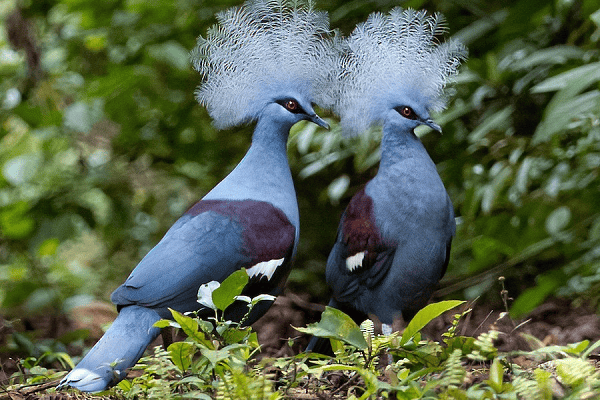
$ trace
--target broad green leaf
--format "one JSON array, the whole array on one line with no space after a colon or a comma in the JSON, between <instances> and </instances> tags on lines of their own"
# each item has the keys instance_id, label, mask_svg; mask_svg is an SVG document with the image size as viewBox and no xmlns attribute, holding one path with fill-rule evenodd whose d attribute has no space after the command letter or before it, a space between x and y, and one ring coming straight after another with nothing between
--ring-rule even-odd
<instances>
[{"instance_id":1,"label":"broad green leaf","mask_svg":"<svg viewBox=\"0 0 600 400\"><path fill-rule=\"evenodd\" d=\"M244 268L233 273L222 282L219 287L212 292L212 299L214 304L219 310L223 311L235 301L235 297L241 294L249 279L248 274Z\"/></svg>"},{"instance_id":2,"label":"broad green leaf","mask_svg":"<svg viewBox=\"0 0 600 400\"><path fill-rule=\"evenodd\" d=\"M57 358L64 368L68 368L72 369L75 368L75 364L73 362L71 358L68 353L62 352L50 352L49 354L53 355L52 356Z\"/></svg>"},{"instance_id":3,"label":"broad green leaf","mask_svg":"<svg viewBox=\"0 0 600 400\"><path fill-rule=\"evenodd\" d=\"M447 300L428 305L419 311L413 318L407 326L403 333L400 341L400 345L404 344L432 320L445 312L465 303L465 301L453 300Z\"/></svg>"},{"instance_id":4,"label":"broad green leaf","mask_svg":"<svg viewBox=\"0 0 600 400\"><path fill-rule=\"evenodd\" d=\"M564 64L570 59L579 59L583 58L584 51L580 48L574 46L560 45L552 47L538 50L519 60L514 60L509 64L510 70L530 70L538 65L555 64Z\"/></svg>"},{"instance_id":5,"label":"broad green leaf","mask_svg":"<svg viewBox=\"0 0 600 400\"><path fill-rule=\"evenodd\" d=\"M365 350L368 346L358 325L347 315L341 311L331 307L326 307L318 323L310 324L305 328L294 328L301 332L324 338L336 339L360 349Z\"/></svg>"},{"instance_id":6,"label":"broad green leaf","mask_svg":"<svg viewBox=\"0 0 600 400\"><path fill-rule=\"evenodd\" d=\"M489 132L493 130L506 131L510 126L512 115L515 111L513 106L508 106L491 115L488 115L482 123L469 134L469 143L479 143Z\"/></svg>"},{"instance_id":7,"label":"broad green leaf","mask_svg":"<svg viewBox=\"0 0 600 400\"><path fill-rule=\"evenodd\" d=\"M205 348L204 347L201 351L202 355L207 358L213 367L213 368L221 361L226 359L230 357L230 353L229 351L224 349L218 350L213 350Z\"/></svg>"},{"instance_id":8,"label":"broad green leaf","mask_svg":"<svg viewBox=\"0 0 600 400\"><path fill-rule=\"evenodd\" d=\"M565 276L563 272L555 270L544 274L538 275L536 279L536 286L527 289L518 296L513 303L510 309L510 315L514 318L519 318L532 310L542 303L543 301L565 282Z\"/></svg>"},{"instance_id":9,"label":"broad green leaf","mask_svg":"<svg viewBox=\"0 0 600 400\"><path fill-rule=\"evenodd\" d=\"M565 130L574 118L583 114L595 112L598 108L598 103L600 100L600 91L596 90L592 90L578 96L572 97L548 106L543 119L536 129L531 144L534 145L550 140L555 134ZM554 96L559 96L560 92Z\"/></svg>"},{"instance_id":10,"label":"broad green leaf","mask_svg":"<svg viewBox=\"0 0 600 400\"><path fill-rule=\"evenodd\" d=\"M161 328L172 327L181 328L180 325L171 320L161 319L153 324L154 327Z\"/></svg>"},{"instance_id":11,"label":"broad green leaf","mask_svg":"<svg viewBox=\"0 0 600 400\"><path fill-rule=\"evenodd\" d=\"M590 343L589 340L585 340L575 343L568 344L567 347L568 348L567 352L578 355L582 353L583 351L587 349Z\"/></svg>"},{"instance_id":12,"label":"broad green leaf","mask_svg":"<svg viewBox=\"0 0 600 400\"><path fill-rule=\"evenodd\" d=\"M310 164L303 169L299 172L298 176L302 179L309 177L316 174L324 169L331 164L335 162L348 156L348 152L342 151L336 151L322 156L316 161Z\"/></svg>"},{"instance_id":13,"label":"broad green leaf","mask_svg":"<svg viewBox=\"0 0 600 400\"><path fill-rule=\"evenodd\" d=\"M553 399L552 380L552 372L544 370L540 368L536 368L534 371L534 376L538 386L540 394L543 399Z\"/></svg>"},{"instance_id":14,"label":"broad green leaf","mask_svg":"<svg viewBox=\"0 0 600 400\"><path fill-rule=\"evenodd\" d=\"M189 51L179 43L173 40L171 40L164 43L155 45L148 46L147 51L150 56L151 57L159 61L164 62L177 69L181 70L185 70L189 68Z\"/></svg>"},{"instance_id":15,"label":"broad green leaf","mask_svg":"<svg viewBox=\"0 0 600 400\"><path fill-rule=\"evenodd\" d=\"M2 174L6 180L14 186L18 186L28 182L35 177L42 163L42 155L37 153L30 153L30 154L18 156L11 159L4 164L2 168Z\"/></svg>"},{"instance_id":16,"label":"broad green leaf","mask_svg":"<svg viewBox=\"0 0 600 400\"><path fill-rule=\"evenodd\" d=\"M337 204L341 198L346 192L350 184L350 176L344 174L332 181L329 185L327 189L328 196L331 201L335 204Z\"/></svg>"},{"instance_id":17,"label":"broad green leaf","mask_svg":"<svg viewBox=\"0 0 600 400\"><path fill-rule=\"evenodd\" d=\"M568 206L563 206L556 209L547 217L545 222L546 230L549 234L553 235L558 233L566 228L569 223L571 219L571 212Z\"/></svg>"},{"instance_id":18,"label":"broad green leaf","mask_svg":"<svg viewBox=\"0 0 600 400\"><path fill-rule=\"evenodd\" d=\"M5 208L0 211L0 230L4 238L20 239L25 237L31 233L35 227L35 221L31 218L29 213L30 207L26 201L20 201L10 206Z\"/></svg>"},{"instance_id":19,"label":"broad green leaf","mask_svg":"<svg viewBox=\"0 0 600 400\"><path fill-rule=\"evenodd\" d=\"M580 356L585 359L589 357L589 356L592 352L593 351L599 347L600 347L600 340L598 340L595 342L585 350L585 352Z\"/></svg>"},{"instance_id":20,"label":"broad green leaf","mask_svg":"<svg viewBox=\"0 0 600 400\"><path fill-rule=\"evenodd\" d=\"M489 184L484 187L481 202L481 208L485 213L489 213L494 210L494 208L496 201L504 191L506 187L513 183L513 167L507 164L503 165L498 162L498 170Z\"/></svg>"},{"instance_id":21,"label":"broad green leaf","mask_svg":"<svg viewBox=\"0 0 600 400\"><path fill-rule=\"evenodd\" d=\"M173 343L167 349L172 361L178 368L181 372L185 372L191 365L192 357L195 352L195 346L191 343L182 341Z\"/></svg>"},{"instance_id":22,"label":"broad green leaf","mask_svg":"<svg viewBox=\"0 0 600 400\"><path fill-rule=\"evenodd\" d=\"M184 333L193 340L199 343L203 343L206 341L204 333L199 331L199 326L197 320L191 317L182 314L172 309L169 309L171 312L175 321L179 324Z\"/></svg>"},{"instance_id":23,"label":"broad green leaf","mask_svg":"<svg viewBox=\"0 0 600 400\"><path fill-rule=\"evenodd\" d=\"M127 393L128 392L132 389L133 386L130 380L124 379L125 380L121 380L117 385L117 387Z\"/></svg>"},{"instance_id":24,"label":"broad green leaf","mask_svg":"<svg viewBox=\"0 0 600 400\"><path fill-rule=\"evenodd\" d=\"M598 72L599 62L588 66L577 68L576 72L569 71L555 77L555 80L537 90L548 90L552 88L560 87L561 89L555 94L550 102L545 109L542 121L538 125L532 139L532 145L534 145L550 140L553 135L565 129L574 117L589 112L593 112L597 109L600 98L600 91L596 90L589 91L580 95L584 90L600 80L600 72Z\"/></svg>"},{"instance_id":25,"label":"broad green leaf","mask_svg":"<svg viewBox=\"0 0 600 400\"><path fill-rule=\"evenodd\" d=\"M491 388L498 393L502 391L504 371L502 365L497 357L495 357L490 367L489 372L489 379L485 381Z\"/></svg>"},{"instance_id":26,"label":"broad green leaf","mask_svg":"<svg viewBox=\"0 0 600 400\"><path fill-rule=\"evenodd\" d=\"M227 329L222 333L223 338L227 344L233 344L241 342L250 334L251 330L250 326L245 328L241 328Z\"/></svg>"},{"instance_id":27,"label":"broad green leaf","mask_svg":"<svg viewBox=\"0 0 600 400\"><path fill-rule=\"evenodd\" d=\"M561 90L566 88L573 83L577 82L579 84L577 85L588 86L594 82L600 80L600 62L597 62L570 69L560 74L551 77L534 86L531 90L532 93L541 93Z\"/></svg>"}]
</instances>

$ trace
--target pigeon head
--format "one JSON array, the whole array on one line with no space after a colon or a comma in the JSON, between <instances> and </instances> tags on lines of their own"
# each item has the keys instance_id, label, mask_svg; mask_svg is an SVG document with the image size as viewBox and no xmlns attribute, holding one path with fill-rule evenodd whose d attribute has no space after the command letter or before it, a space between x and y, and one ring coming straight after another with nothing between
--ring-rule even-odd
<instances>
[{"instance_id":1,"label":"pigeon head","mask_svg":"<svg viewBox=\"0 0 600 400\"><path fill-rule=\"evenodd\" d=\"M339 54L333 47L327 14L313 9L313 2L309 0L249 0L241 6L229 9L217 14L218 23L207 32L206 38L200 37L192 56L194 65L204 78L196 93L198 101L206 106L217 128L225 128L263 118L271 118L293 123L303 119L312 121L322 126L326 125L314 112L312 102L324 96L319 94L325 86L330 87Z\"/></svg>"},{"instance_id":2,"label":"pigeon head","mask_svg":"<svg viewBox=\"0 0 600 400\"><path fill-rule=\"evenodd\" d=\"M305 120L310 121L324 128L329 129L327 122L317 115L313 108L312 103L307 99L310 97L297 94L290 91L282 91L279 95L275 97L269 102L265 106L258 118L269 118L278 125L290 127L301 120Z\"/></svg>"},{"instance_id":3,"label":"pigeon head","mask_svg":"<svg viewBox=\"0 0 600 400\"><path fill-rule=\"evenodd\" d=\"M456 74L461 61L467 53L460 43L451 40L440 44L438 38L445 30L442 17L438 14L428 16L425 11L405 10L398 7L386 14L372 13L365 23L359 24L348 38L336 42L336 47L341 54L337 68L338 84L335 90L334 102L327 105L340 115L343 130L348 134L359 134L374 125L392 124L410 128L424 123L436 130L441 130L430 118L429 112L443 110L445 103L443 90L450 77Z\"/></svg>"}]
</instances>

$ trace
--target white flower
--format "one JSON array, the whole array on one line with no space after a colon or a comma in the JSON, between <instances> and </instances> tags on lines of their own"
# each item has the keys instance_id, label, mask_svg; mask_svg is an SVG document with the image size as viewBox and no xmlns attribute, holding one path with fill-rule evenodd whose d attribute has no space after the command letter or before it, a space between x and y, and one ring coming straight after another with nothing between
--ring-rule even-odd
<instances>
[{"instance_id":1,"label":"white flower","mask_svg":"<svg viewBox=\"0 0 600 400\"><path fill-rule=\"evenodd\" d=\"M211 309L216 310L217 308L213 302L212 295L213 291L217 289L221 284L217 281L211 281L211 282L201 285L198 291L197 300L200 304Z\"/></svg>"}]
</instances>

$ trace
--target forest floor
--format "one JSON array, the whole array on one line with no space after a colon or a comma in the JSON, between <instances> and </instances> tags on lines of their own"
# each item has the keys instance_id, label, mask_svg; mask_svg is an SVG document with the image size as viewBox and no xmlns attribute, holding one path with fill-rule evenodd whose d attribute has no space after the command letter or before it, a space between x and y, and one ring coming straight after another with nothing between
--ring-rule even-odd
<instances>
[{"instance_id":1,"label":"forest floor","mask_svg":"<svg viewBox=\"0 0 600 400\"><path fill-rule=\"evenodd\" d=\"M525 333L536 338L545 345L565 345L585 340L596 341L600 336L600 317L589 307L583 306L574 308L567 300L553 299L539 306L524 319L516 321L507 316L501 316L503 310L491 309L487 304L476 304L473 309L460 324L458 334L464 336L477 336L493 328L503 333L495 344L499 351L505 352L520 350L527 351L532 349L531 344L519 333ZM86 345L91 345L101 334L100 326L114 319L114 312L109 304L97 303L77 310L70 318L64 316L56 317L44 316L24 319L15 324L9 324L0 317L0 400L33 400L110 399L115 397L102 397L86 395L71 390L57 393L47 392L57 382L49 382L38 386L22 387L17 390L7 390L11 375L19 369L18 360L22 355L5 352L6 338L13 331L34 331L40 340L47 338L57 338L73 329L82 328L90 329L91 333ZM299 352L306 346L308 338L294 329L318 320L323 307L293 293L289 293L279 297L269 312L254 325L262 346L261 357L280 357L291 356ZM423 331L426 337L438 341L451 324L454 312L449 312L432 321ZM307 395L289 397L295 399L313 399L328 398L321 395ZM81 352L81 348L68 348L74 355ZM286 345L291 337L295 341L293 346Z\"/></svg>"}]
</instances>

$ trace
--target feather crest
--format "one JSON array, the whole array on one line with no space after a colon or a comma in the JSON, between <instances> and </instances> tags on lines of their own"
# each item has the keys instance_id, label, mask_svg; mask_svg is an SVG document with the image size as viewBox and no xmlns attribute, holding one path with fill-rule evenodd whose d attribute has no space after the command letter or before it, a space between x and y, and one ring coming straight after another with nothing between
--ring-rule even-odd
<instances>
[{"instance_id":1,"label":"feather crest","mask_svg":"<svg viewBox=\"0 0 600 400\"><path fill-rule=\"evenodd\" d=\"M373 125L382 123L382 114L388 108L396 103L400 95L418 96L428 110L438 111L444 108L445 102L442 92L450 77L456 74L461 61L466 57L466 51L463 45L453 40L440 44L437 38L446 31L443 18L439 13L429 17L425 11L405 10L397 7L388 14L374 13L370 15L366 22L358 25L350 36L339 43L338 48L342 55L337 70L339 84L335 87L334 102L326 104L340 115L344 131L353 134L361 133Z\"/></svg>"},{"instance_id":2,"label":"feather crest","mask_svg":"<svg viewBox=\"0 0 600 400\"><path fill-rule=\"evenodd\" d=\"M315 94L332 82L331 75L335 69L338 54L333 48L327 13L313 10L313 0L249 0L240 7L232 8L216 14L218 23L208 30L206 38L200 37L192 54L193 66L202 74L204 81L196 92L197 100L207 108L217 128L226 128L256 119L268 102L290 90L316 101ZM321 101L325 101L325 96L320 96Z\"/></svg>"}]
</instances>

